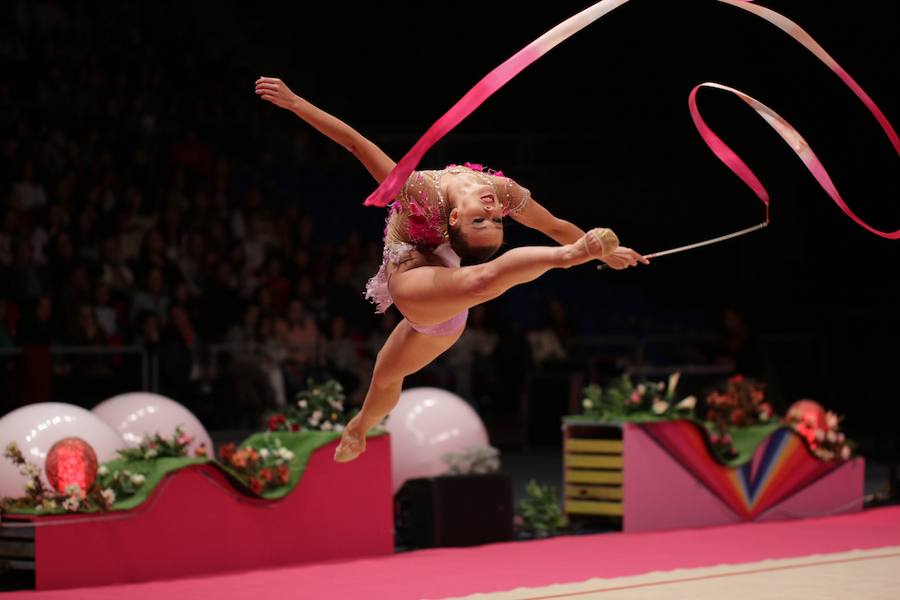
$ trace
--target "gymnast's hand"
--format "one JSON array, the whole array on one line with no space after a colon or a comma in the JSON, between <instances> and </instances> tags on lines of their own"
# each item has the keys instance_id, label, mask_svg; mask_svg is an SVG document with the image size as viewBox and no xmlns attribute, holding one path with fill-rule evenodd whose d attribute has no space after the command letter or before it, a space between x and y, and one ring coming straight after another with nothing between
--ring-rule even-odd
<instances>
[{"instance_id":1,"label":"gymnast's hand","mask_svg":"<svg viewBox=\"0 0 900 600\"><path fill-rule=\"evenodd\" d=\"M616 249L600 260L604 262L612 268L618 270L636 266L639 262L645 264L649 264L649 260L632 249L619 245Z\"/></svg>"},{"instance_id":2,"label":"gymnast's hand","mask_svg":"<svg viewBox=\"0 0 900 600\"><path fill-rule=\"evenodd\" d=\"M289 109L299 98L292 90L278 78L264 77L260 77L255 84L255 91L262 99L270 102L282 108Z\"/></svg>"}]
</instances>

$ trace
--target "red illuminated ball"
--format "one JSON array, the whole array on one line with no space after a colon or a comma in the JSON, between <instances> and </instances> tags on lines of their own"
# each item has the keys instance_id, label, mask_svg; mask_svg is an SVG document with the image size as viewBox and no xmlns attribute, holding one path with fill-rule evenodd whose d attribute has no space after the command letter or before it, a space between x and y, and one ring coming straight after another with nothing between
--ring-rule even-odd
<instances>
[{"instance_id":1,"label":"red illuminated ball","mask_svg":"<svg viewBox=\"0 0 900 600\"><path fill-rule=\"evenodd\" d=\"M69 437L58 441L51 448L47 455L45 463L45 469L48 480L53 488L63 494L69 485L76 484L81 488L83 497L93 484L96 478L98 469L98 460L93 448L85 441L76 437Z\"/></svg>"}]
</instances>

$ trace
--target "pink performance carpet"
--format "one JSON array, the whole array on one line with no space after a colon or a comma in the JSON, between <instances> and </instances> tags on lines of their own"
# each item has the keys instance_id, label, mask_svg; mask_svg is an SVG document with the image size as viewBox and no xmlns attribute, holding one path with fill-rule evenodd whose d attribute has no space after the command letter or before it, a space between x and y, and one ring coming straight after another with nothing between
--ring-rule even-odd
<instances>
[{"instance_id":1,"label":"pink performance carpet","mask_svg":"<svg viewBox=\"0 0 900 600\"><path fill-rule=\"evenodd\" d=\"M443 549L413 552L381 558L317 564L148 583L39 592L14 592L3 596L12 599L105 600L184 599L201 600L278 598L329 599L404 599L441 598L587 580L591 578L611 578L677 569L702 567L888 547L900 545L900 507L888 507L849 515L807 520L741 524L702 529L560 537L549 540L500 544L464 549Z\"/></svg>"}]
</instances>

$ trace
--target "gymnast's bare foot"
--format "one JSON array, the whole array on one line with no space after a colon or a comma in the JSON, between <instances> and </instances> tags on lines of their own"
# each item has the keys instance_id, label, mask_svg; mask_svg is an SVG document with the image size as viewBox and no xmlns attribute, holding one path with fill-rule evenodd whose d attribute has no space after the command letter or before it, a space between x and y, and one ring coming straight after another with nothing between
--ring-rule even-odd
<instances>
[{"instance_id":1,"label":"gymnast's bare foot","mask_svg":"<svg viewBox=\"0 0 900 600\"><path fill-rule=\"evenodd\" d=\"M334 461L339 463L348 462L354 460L366 450L366 442L365 435L360 433L357 428L357 424L351 420L342 433L340 442L335 450Z\"/></svg>"}]
</instances>

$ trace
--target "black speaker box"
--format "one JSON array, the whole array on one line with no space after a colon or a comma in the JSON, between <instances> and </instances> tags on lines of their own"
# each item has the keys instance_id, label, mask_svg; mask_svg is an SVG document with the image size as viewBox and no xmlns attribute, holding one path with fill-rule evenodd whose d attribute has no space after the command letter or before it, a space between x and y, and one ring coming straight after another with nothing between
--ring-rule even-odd
<instances>
[{"instance_id":1,"label":"black speaker box","mask_svg":"<svg viewBox=\"0 0 900 600\"><path fill-rule=\"evenodd\" d=\"M446 476L408 480L395 496L395 522L397 545L406 548L424 548L454 546L469 546L497 542L510 541L513 536L513 497L510 477L505 474Z\"/></svg>"}]
</instances>

